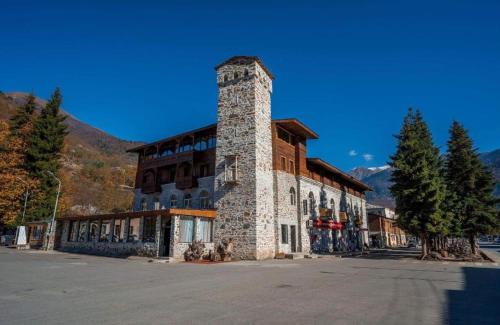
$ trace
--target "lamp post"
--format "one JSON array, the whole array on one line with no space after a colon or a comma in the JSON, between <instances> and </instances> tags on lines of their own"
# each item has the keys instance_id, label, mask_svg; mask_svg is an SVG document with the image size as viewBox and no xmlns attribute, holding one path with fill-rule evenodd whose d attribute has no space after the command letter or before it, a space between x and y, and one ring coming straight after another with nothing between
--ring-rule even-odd
<instances>
[{"instance_id":1,"label":"lamp post","mask_svg":"<svg viewBox=\"0 0 500 325\"><path fill-rule=\"evenodd\" d=\"M21 178L19 177L15 177L19 180L24 184L25 184L26 188L24 203L22 218L22 223L24 223L25 214L27 205L27 202L29 194L29 187L28 183Z\"/></svg>"},{"instance_id":2,"label":"lamp post","mask_svg":"<svg viewBox=\"0 0 500 325\"><path fill-rule=\"evenodd\" d=\"M49 237L53 233L54 229L55 218L57 209L58 201L61 189L61 182L51 171L47 171L47 173L55 179L58 183L58 189L57 193L56 198L54 209L51 224L49 233Z\"/></svg>"}]
</instances>

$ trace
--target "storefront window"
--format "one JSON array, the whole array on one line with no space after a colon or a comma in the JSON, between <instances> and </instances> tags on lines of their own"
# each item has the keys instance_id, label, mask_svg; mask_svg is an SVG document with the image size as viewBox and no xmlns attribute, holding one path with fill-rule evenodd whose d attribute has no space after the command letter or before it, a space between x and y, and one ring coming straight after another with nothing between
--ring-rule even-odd
<instances>
[{"instance_id":1,"label":"storefront window","mask_svg":"<svg viewBox=\"0 0 500 325\"><path fill-rule=\"evenodd\" d=\"M131 242L138 241L139 239L139 232L140 218L132 218L130 219L129 230L128 241Z\"/></svg>"},{"instance_id":2,"label":"storefront window","mask_svg":"<svg viewBox=\"0 0 500 325\"><path fill-rule=\"evenodd\" d=\"M185 217L181 217L179 225L180 229L180 242L186 242L190 243L193 241L193 237L194 221L192 218Z\"/></svg>"},{"instance_id":3,"label":"storefront window","mask_svg":"<svg viewBox=\"0 0 500 325\"><path fill-rule=\"evenodd\" d=\"M98 221L94 220L90 222L90 240L93 241L97 240L98 232Z\"/></svg>"},{"instance_id":4,"label":"storefront window","mask_svg":"<svg viewBox=\"0 0 500 325\"><path fill-rule=\"evenodd\" d=\"M101 226L100 242L108 241L109 236L111 231L111 220L103 220Z\"/></svg>"},{"instance_id":5,"label":"storefront window","mask_svg":"<svg viewBox=\"0 0 500 325\"><path fill-rule=\"evenodd\" d=\"M153 242L155 241L156 227L156 218L154 217L144 217L143 234L143 241L146 242Z\"/></svg>"},{"instance_id":6,"label":"storefront window","mask_svg":"<svg viewBox=\"0 0 500 325\"><path fill-rule=\"evenodd\" d=\"M80 222L79 233L78 240L79 242L83 242L87 241L87 225L86 221L82 221Z\"/></svg>"},{"instance_id":7,"label":"storefront window","mask_svg":"<svg viewBox=\"0 0 500 325\"><path fill-rule=\"evenodd\" d=\"M73 242L77 241L78 237L78 221L71 221L70 224L69 230L68 241Z\"/></svg>"},{"instance_id":8,"label":"storefront window","mask_svg":"<svg viewBox=\"0 0 500 325\"><path fill-rule=\"evenodd\" d=\"M212 242L212 220L202 219L201 218L198 224L198 238L203 242Z\"/></svg>"},{"instance_id":9,"label":"storefront window","mask_svg":"<svg viewBox=\"0 0 500 325\"><path fill-rule=\"evenodd\" d=\"M113 242L121 242L124 240L125 232L125 219L116 219L115 222L113 237Z\"/></svg>"}]
</instances>

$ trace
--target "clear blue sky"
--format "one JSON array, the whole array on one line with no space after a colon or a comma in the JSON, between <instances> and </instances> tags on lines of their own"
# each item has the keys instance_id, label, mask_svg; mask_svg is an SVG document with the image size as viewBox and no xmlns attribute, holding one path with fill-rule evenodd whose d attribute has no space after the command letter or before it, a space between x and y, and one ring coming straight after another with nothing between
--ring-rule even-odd
<instances>
[{"instance_id":1,"label":"clear blue sky","mask_svg":"<svg viewBox=\"0 0 500 325\"><path fill-rule=\"evenodd\" d=\"M273 118L297 117L321 135L321 139L310 144L310 156L320 156L346 170L358 166L376 166L385 164L395 145L392 135L398 132L402 118L410 105L421 109L433 132L436 144L445 147L448 127L454 118L465 123L481 152L500 148L500 1L329 1L321 2L305 1L299 4L251 1L178 1L5 1L1 2L0 27L0 91L32 91L45 99L56 86L62 87L65 109L81 120L124 139L150 141L215 122L217 97L214 66L232 55L259 55L276 77L272 100Z\"/></svg>"}]
</instances>

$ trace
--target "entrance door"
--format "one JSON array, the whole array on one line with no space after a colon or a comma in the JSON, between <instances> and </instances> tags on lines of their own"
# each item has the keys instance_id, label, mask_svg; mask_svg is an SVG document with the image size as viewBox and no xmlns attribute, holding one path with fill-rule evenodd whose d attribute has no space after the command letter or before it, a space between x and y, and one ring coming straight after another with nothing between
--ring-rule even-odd
<instances>
[{"instance_id":1,"label":"entrance door","mask_svg":"<svg viewBox=\"0 0 500 325\"><path fill-rule=\"evenodd\" d=\"M291 252L294 253L296 252L296 226L292 225L290 227L290 237L291 241L290 244L291 248Z\"/></svg>"},{"instance_id":2,"label":"entrance door","mask_svg":"<svg viewBox=\"0 0 500 325\"><path fill-rule=\"evenodd\" d=\"M168 220L165 227L164 232L164 256L170 256L170 244L171 224L171 220Z\"/></svg>"}]
</instances>

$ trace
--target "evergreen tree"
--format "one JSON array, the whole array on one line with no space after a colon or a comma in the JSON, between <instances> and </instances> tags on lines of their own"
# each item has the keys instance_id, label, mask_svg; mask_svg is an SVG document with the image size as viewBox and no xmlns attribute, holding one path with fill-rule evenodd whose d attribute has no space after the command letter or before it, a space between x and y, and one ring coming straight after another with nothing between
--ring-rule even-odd
<instances>
[{"instance_id":1,"label":"evergreen tree","mask_svg":"<svg viewBox=\"0 0 500 325\"><path fill-rule=\"evenodd\" d=\"M56 193L56 182L53 177L48 174L49 171L56 175L60 167L59 161L64 144L64 140L67 133L67 128L64 122L66 117L60 113L60 107L62 99L59 88L56 88L50 99L47 103L34 123L29 145L27 152L27 168L31 175L39 180L39 184L31 212L34 220L42 220L50 218L52 210L54 206Z\"/></svg>"},{"instance_id":2,"label":"evergreen tree","mask_svg":"<svg viewBox=\"0 0 500 325\"><path fill-rule=\"evenodd\" d=\"M393 183L390 189L396 201L396 211L399 216L399 223L404 229L413 234L421 237L422 243L422 258L428 254L430 240L436 236L448 231L441 210L445 188L442 176L442 167L438 149L434 146L430 132L419 111L415 113L410 109L404 120L400 133L396 138L398 142L396 153L391 158L390 164L394 169L391 179Z\"/></svg>"},{"instance_id":3,"label":"evergreen tree","mask_svg":"<svg viewBox=\"0 0 500 325\"><path fill-rule=\"evenodd\" d=\"M493 191L495 184L492 173L483 164L480 160L479 155L473 147L473 143L466 129L458 122L454 121L450 129L450 138L448 142L448 149L446 157L446 180L448 192L447 198L448 202L447 207L448 212L453 216L454 231L456 235L465 235L469 238L473 255L477 254L476 237L479 233L485 233L494 228L498 223L498 213L495 208L496 200L493 195Z\"/></svg>"},{"instance_id":4,"label":"evergreen tree","mask_svg":"<svg viewBox=\"0 0 500 325\"><path fill-rule=\"evenodd\" d=\"M27 98L25 105L20 106L16 109L16 113L11 117L10 122L10 129L11 135L19 135L23 137L23 142L27 143L28 134L23 134L22 130L28 125L30 127L33 122L33 116L35 109L35 96L31 93ZM31 132L31 126L29 130Z\"/></svg>"}]
</instances>

